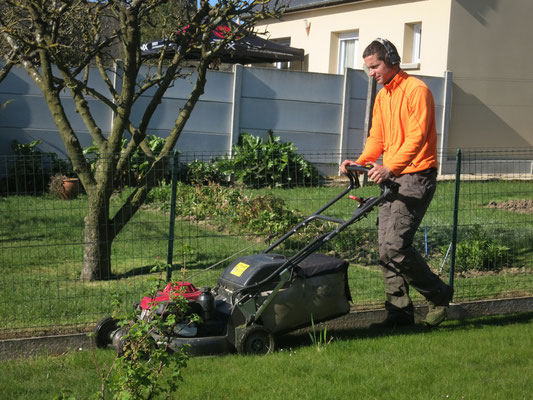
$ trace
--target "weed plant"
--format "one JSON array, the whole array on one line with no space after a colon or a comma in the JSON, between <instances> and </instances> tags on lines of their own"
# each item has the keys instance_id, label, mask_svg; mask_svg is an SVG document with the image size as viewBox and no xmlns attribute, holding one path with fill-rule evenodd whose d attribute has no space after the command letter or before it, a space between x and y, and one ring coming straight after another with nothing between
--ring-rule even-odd
<instances>
[{"instance_id":1,"label":"weed plant","mask_svg":"<svg viewBox=\"0 0 533 400\"><path fill-rule=\"evenodd\" d=\"M187 299L173 292L169 301L164 303L164 307L160 314L154 311L159 308L159 304L153 304L150 310L150 315L143 318L140 309L133 311L123 311L120 316L115 317L118 325L125 333L118 345L114 362L108 367L103 367L96 359L92 350L94 363L100 382L100 390L94 398L105 400L109 391L115 399L142 399L167 398L174 393L182 382L182 372L186 367L189 359L188 352L188 346L183 346L170 350L172 338L178 324L186 320L192 323L199 321L199 316L191 313ZM164 263L158 261L151 272L155 273L150 282L150 289L144 294L154 299L167 283L162 278L165 267ZM121 309L117 306L116 311Z\"/></svg>"}]
</instances>

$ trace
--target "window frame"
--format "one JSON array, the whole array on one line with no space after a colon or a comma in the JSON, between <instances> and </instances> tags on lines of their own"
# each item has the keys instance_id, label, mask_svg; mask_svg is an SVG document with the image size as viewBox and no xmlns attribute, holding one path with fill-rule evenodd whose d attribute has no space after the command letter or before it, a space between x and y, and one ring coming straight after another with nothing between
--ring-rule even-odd
<instances>
[{"instance_id":1,"label":"window frame","mask_svg":"<svg viewBox=\"0 0 533 400\"><path fill-rule=\"evenodd\" d=\"M357 56L359 44L359 30L352 30L354 31L343 32L338 34L338 46L337 69L337 73L343 75L347 64L346 55L346 44L350 41L354 41L354 48L353 69L357 68L358 61Z\"/></svg>"},{"instance_id":2,"label":"window frame","mask_svg":"<svg viewBox=\"0 0 533 400\"><path fill-rule=\"evenodd\" d=\"M413 35L412 62L415 63L420 63L421 61L421 46L422 26L422 22L413 24Z\"/></svg>"},{"instance_id":3,"label":"window frame","mask_svg":"<svg viewBox=\"0 0 533 400\"><path fill-rule=\"evenodd\" d=\"M291 62L289 61L278 61L273 63L273 65L275 69L284 70L290 70L291 66ZM291 37L282 37L284 38L270 39L271 42L288 46L292 45L291 44Z\"/></svg>"}]
</instances>

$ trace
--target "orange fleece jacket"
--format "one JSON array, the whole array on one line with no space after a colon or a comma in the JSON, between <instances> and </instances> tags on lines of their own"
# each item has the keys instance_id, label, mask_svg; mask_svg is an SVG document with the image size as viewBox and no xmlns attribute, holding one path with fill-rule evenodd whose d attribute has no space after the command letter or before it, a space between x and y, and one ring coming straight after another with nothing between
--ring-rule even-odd
<instances>
[{"instance_id":1,"label":"orange fleece jacket","mask_svg":"<svg viewBox=\"0 0 533 400\"><path fill-rule=\"evenodd\" d=\"M434 100L431 92L424 82L400 70L389 83L384 86L377 94L373 111L372 126L363 151L361 155L355 162L363 165L369 162L375 162L383 153L383 165L389 168L394 175L418 172L429 168L438 166L436 145L437 141Z\"/></svg>"}]
</instances>

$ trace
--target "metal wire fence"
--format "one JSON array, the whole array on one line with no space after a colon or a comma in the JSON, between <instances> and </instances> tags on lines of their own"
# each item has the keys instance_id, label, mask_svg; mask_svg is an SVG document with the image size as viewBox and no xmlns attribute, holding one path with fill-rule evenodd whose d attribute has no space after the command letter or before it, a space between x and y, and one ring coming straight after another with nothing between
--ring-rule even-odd
<instances>
[{"instance_id":1,"label":"metal wire fence","mask_svg":"<svg viewBox=\"0 0 533 400\"><path fill-rule=\"evenodd\" d=\"M65 193L65 178L74 178L69 162L49 154L0 156L0 311L0 337L81 331L113 311L115 301L129 304L140 300L156 265L162 267L162 278L188 279L198 286L214 286L226 265L238 256L260 252L301 218L313 212L343 190L347 180L336 176L340 154L306 154L286 162L279 154L271 154L247 166L237 153L230 158L206 154L181 154L162 163L145 202L133 215L119 212L147 178L144 160L135 157L121 173L114 173L111 195L104 205L110 209L99 240L113 239L107 263L95 263L95 253L91 253L91 238L87 234L89 202L88 190L76 181L78 191L71 195ZM453 258L455 302L493 298L533 296L533 176L531 170L533 151L509 150L490 154L486 151L463 151L459 186L454 176L440 176L437 192L416 237L416 246L443 280L449 280ZM376 211L355 224L320 251L350 260L349 281L355 308L364 309L382 306L384 296L377 258ZM312 226L283 245L280 251L291 254L329 226ZM344 199L330 211L333 217L348 218L358 203ZM91 265L111 267L91 280L81 279L83 270ZM356 191L358 197L376 196L380 189L369 183ZM455 211L457 239L452 246ZM423 302L422 297L414 293L414 301ZM127 217L122 225L116 216ZM174 187L176 191L174 206L172 195Z\"/></svg>"}]
</instances>

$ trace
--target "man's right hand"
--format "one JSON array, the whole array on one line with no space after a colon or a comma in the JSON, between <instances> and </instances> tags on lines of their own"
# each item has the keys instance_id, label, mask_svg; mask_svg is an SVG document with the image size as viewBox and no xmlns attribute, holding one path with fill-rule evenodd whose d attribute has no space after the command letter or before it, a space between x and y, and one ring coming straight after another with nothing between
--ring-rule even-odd
<instances>
[{"instance_id":1,"label":"man's right hand","mask_svg":"<svg viewBox=\"0 0 533 400\"><path fill-rule=\"evenodd\" d=\"M348 174L346 167L350 165L357 165L356 163L350 160L344 160L340 166L340 168L339 169L342 174Z\"/></svg>"}]
</instances>

